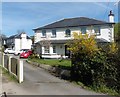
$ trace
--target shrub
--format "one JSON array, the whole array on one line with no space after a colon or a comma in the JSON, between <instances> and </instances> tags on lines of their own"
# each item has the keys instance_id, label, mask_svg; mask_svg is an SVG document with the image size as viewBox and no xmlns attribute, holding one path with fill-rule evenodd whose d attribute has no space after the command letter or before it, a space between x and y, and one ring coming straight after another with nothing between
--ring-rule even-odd
<instances>
[{"instance_id":1,"label":"shrub","mask_svg":"<svg viewBox=\"0 0 120 97\"><path fill-rule=\"evenodd\" d=\"M34 54L34 53L28 57L32 59L33 58L40 58L39 55L40 54Z\"/></svg>"},{"instance_id":2,"label":"shrub","mask_svg":"<svg viewBox=\"0 0 120 97\"><path fill-rule=\"evenodd\" d=\"M76 33L74 33L74 40L70 43L66 44L69 45L69 49L72 53L72 59L71 76L72 80L79 81L80 81L86 85L89 86L94 86L98 87L105 86L109 88L111 88L117 91L119 91L120 83L120 69L119 62L120 62L118 58L117 53L118 49L116 44L114 43L105 45L102 47L98 48L98 46L95 40L95 38L96 37L87 35L87 34L82 36L81 34L79 35Z\"/></svg>"}]
</instances>

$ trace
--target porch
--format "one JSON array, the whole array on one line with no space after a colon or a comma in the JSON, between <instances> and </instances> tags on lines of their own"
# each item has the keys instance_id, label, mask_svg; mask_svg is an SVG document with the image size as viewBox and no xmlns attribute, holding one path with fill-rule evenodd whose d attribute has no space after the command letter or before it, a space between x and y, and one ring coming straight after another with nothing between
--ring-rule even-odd
<instances>
[{"instance_id":1,"label":"porch","mask_svg":"<svg viewBox=\"0 0 120 97\"><path fill-rule=\"evenodd\" d=\"M40 55L41 55L42 58L52 58L56 59L61 58L69 58L70 56L70 51L66 48L68 48L66 44L68 41L69 40L50 40L49 42L51 43L48 43L48 41L45 43L46 39L45 41L41 41L37 42L36 49L36 53Z\"/></svg>"}]
</instances>

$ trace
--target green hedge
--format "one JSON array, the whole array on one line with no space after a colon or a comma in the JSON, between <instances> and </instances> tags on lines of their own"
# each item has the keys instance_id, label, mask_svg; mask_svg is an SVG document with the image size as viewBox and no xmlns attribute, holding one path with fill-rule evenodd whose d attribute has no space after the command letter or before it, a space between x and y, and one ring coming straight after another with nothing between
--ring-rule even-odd
<instances>
[{"instance_id":1,"label":"green hedge","mask_svg":"<svg viewBox=\"0 0 120 97\"><path fill-rule=\"evenodd\" d=\"M117 91L118 92L120 92L120 64L119 66L120 61L117 55L118 54L111 54L104 52L100 51L96 53L92 56L89 56L89 55L83 52L78 52L72 55L72 65L71 74L72 80L79 81L80 81L86 85L89 86L91 85L97 87L105 86L113 89Z\"/></svg>"}]
</instances>

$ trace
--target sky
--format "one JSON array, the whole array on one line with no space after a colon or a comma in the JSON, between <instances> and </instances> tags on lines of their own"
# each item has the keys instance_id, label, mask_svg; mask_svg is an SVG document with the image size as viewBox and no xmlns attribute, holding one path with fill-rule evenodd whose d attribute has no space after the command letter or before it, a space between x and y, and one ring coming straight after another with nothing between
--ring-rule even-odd
<instances>
[{"instance_id":1,"label":"sky","mask_svg":"<svg viewBox=\"0 0 120 97\"><path fill-rule=\"evenodd\" d=\"M2 2L2 8L0 8L0 13L2 13L1 19L0 23L2 23L2 33L9 37L10 36L18 33L19 32L24 31L30 36L34 35L33 28L41 27L43 26L54 22L65 18L84 17L92 18L105 21L108 21L108 15L110 10L113 10L113 12L115 15L115 22L118 22L118 5L113 2L7 2L10 0L4 0L6 1Z\"/></svg>"},{"instance_id":2,"label":"sky","mask_svg":"<svg viewBox=\"0 0 120 97\"><path fill-rule=\"evenodd\" d=\"M116 2L120 1L120 0L34 0L34 2L109 2L107 1L111 2L115 2L118 1ZM0 0L3 2L33 2L33 0Z\"/></svg>"}]
</instances>

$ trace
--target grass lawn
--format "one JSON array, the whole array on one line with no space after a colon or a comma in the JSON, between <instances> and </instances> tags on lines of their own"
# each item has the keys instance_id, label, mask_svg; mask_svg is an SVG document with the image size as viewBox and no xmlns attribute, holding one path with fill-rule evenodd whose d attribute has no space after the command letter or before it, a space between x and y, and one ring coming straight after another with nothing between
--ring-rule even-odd
<instances>
[{"instance_id":1,"label":"grass lawn","mask_svg":"<svg viewBox=\"0 0 120 97\"><path fill-rule=\"evenodd\" d=\"M57 59L44 59L32 58L27 59L33 62L36 62L42 64L51 65L52 66L56 66L67 67L71 67L71 61L66 59L61 60Z\"/></svg>"}]
</instances>

